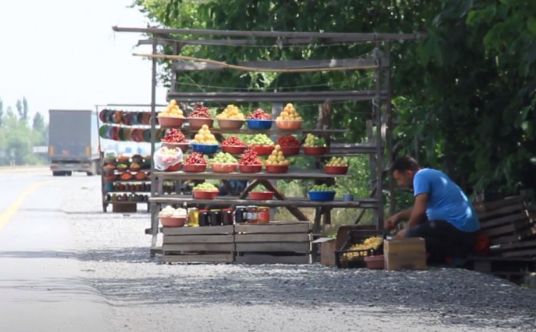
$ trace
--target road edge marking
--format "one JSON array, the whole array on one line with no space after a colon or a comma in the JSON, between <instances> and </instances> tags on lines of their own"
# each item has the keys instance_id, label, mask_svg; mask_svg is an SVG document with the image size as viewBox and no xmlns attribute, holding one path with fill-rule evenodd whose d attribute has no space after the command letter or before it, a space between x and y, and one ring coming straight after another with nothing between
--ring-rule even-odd
<instances>
[{"instance_id":1,"label":"road edge marking","mask_svg":"<svg viewBox=\"0 0 536 332\"><path fill-rule=\"evenodd\" d=\"M4 226L9 222L18 211L20 207L31 194L37 189L43 186L55 182L52 180L41 182L32 185L28 188L16 198L14 202L0 215L0 232Z\"/></svg>"}]
</instances>

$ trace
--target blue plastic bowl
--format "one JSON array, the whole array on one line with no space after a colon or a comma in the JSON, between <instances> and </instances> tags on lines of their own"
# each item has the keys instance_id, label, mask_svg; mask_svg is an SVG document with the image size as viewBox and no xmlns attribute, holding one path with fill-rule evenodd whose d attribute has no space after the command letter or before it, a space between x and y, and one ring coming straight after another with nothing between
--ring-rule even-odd
<instances>
[{"instance_id":1,"label":"blue plastic bowl","mask_svg":"<svg viewBox=\"0 0 536 332\"><path fill-rule=\"evenodd\" d=\"M333 201L335 197L336 192L334 191L309 191L308 193L310 201Z\"/></svg>"},{"instance_id":2,"label":"blue plastic bowl","mask_svg":"<svg viewBox=\"0 0 536 332\"><path fill-rule=\"evenodd\" d=\"M265 129L263 130L270 129L272 126L273 120L257 120L248 119L246 122L249 129Z\"/></svg>"},{"instance_id":3,"label":"blue plastic bowl","mask_svg":"<svg viewBox=\"0 0 536 332\"><path fill-rule=\"evenodd\" d=\"M218 150L219 146L218 144L211 145L205 144L200 144L192 143L192 147L194 152L198 152L204 154L214 154Z\"/></svg>"}]
</instances>

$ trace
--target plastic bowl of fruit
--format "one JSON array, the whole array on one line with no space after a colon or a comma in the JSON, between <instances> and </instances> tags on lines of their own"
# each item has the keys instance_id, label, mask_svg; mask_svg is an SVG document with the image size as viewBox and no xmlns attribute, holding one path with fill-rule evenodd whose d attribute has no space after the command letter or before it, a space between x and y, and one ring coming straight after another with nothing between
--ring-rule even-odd
<instances>
[{"instance_id":1,"label":"plastic bowl of fruit","mask_svg":"<svg viewBox=\"0 0 536 332\"><path fill-rule=\"evenodd\" d=\"M162 141L162 145L163 147L174 148L179 148L183 151L181 152L186 152L189 148L189 143L187 142L179 142L181 143L173 142L166 142Z\"/></svg>"},{"instance_id":2,"label":"plastic bowl of fruit","mask_svg":"<svg viewBox=\"0 0 536 332\"><path fill-rule=\"evenodd\" d=\"M263 120L251 119L247 119L246 122L249 129L264 130L270 129L272 126L272 124L273 120Z\"/></svg>"},{"instance_id":3,"label":"plastic bowl of fruit","mask_svg":"<svg viewBox=\"0 0 536 332\"><path fill-rule=\"evenodd\" d=\"M303 150L306 155L323 155L327 153L328 151L328 147L309 147L303 146Z\"/></svg>"},{"instance_id":4,"label":"plastic bowl of fruit","mask_svg":"<svg viewBox=\"0 0 536 332\"><path fill-rule=\"evenodd\" d=\"M249 192L249 195L251 199L256 200L272 200L274 196L274 192L270 191L263 191L261 192Z\"/></svg>"},{"instance_id":5,"label":"plastic bowl of fruit","mask_svg":"<svg viewBox=\"0 0 536 332\"><path fill-rule=\"evenodd\" d=\"M273 145L250 145L250 147L249 148L255 152L260 156L270 155L274 149L276 147Z\"/></svg>"},{"instance_id":6,"label":"plastic bowl of fruit","mask_svg":"<svg viewBox=\"0 0 536 332\"><path fill-rule=\"evenodd\" d=\"M301 120L276 120L277 129L278 128L282 130L296 130L301 128L303 121Z\"/></svg>"},{"instance_id":7,"label":"plastic bowl of fruit","mask_svg":"<svg viewBox=\"0 0 536 332\"><path fill-rule=\"evenodd\" d=\"M313 201L333 201L335 197L336 192L334 191L309 191L308 194L310 200Z\"/></svg>"},{"instance_id":8,"label":"plastic bowl of fruit","mask_svg":"<svg viewBox=\"0 0 536 332\"><path fill-rule=\"evenodd\" d=\"M240 129L245 121L246 120L240 119L225 119L219 118L217 119L219 127L222 129Z\"/></svg>"},{"instance_id":9,"label":"plastic bowl of fruit","mask_svg":"<svg viewBox=\"0 0 536 332\"><path fill-rule=\"evenodd\" d=\"M324 169L327 174L336 174L340 175L343 174L347 174L349 166L332 166L326 165L325 164Z\"/></svg>"},{"instance_id":10,"label":"plastic bowl of fruit","mask_svg":"<svg viewBox=\"0 0 536 332\"><path fill-rule=\"evenodd\" d=\"M207 125L210 129L213 125L214 119L212 118L191 117L190 117L189 116L188 121L190 125L190 128L195 129L200 129L203 125Z\"/></svg>"},{"instance_id":11,"label":"plastic bowl of fruit","mask_svg":"<svg viewBox=\"0 0 536 332\"><path fill-rule=\"evenodd\" d=\"M289 165L267 165L265 166L267 174L268 173L274 173L278 174L287 173L289 169Z\"/></svg>"},{"instance_id":12,"label":"plastic bowl of fruit","mask_svg":"<svg viewBox=\"0 0 536 332\"><path fill-rule=\"evenodd\" d=\"M225 153L236 154L242 154L245 150L248 147L244 146L238 146L222 145L221 147L223 152Z\"/></svg>"},{"instance_id":13,"label":"plastic bowl of fruit","mask_svg":"<svg viewBox=\"0 0 536 332\"><path fill-rule=\"evenodd\" d=\"M205 172L207 167L207 165L205 164L184 164L183 169L184 172L192 173L196 173Z\"/></svg>"},{"instance_id":14,"label":"plastic bowl of fruit","mask_svg":"<svg viewBox=\"0 0 536 332\"><path fill-rule=\"evenodd\" d=\"M243 173L258 173L262 171L262 165L239 165L239 171Z\"/></svg>"},{"instance_id":15,"label":"plastic bowl of fruit","mask_svg":"<svg viewBox=\"0 0 536 332\"><path fill-rule=\"evenodd\" d=\"M219 146L219 144L206 144L192 143L192 147L194 152L198 152L204 154L213 154L218 150Z\"/></svg>"},{"instance_id":16,"label":"plastic bowl of fruit","mask_svg":"<svg viewBox=\"0 0 536 332\"><path fill-rule=\"evenodd\" d=\"M212 171L216 173L229 173L236 172L238 165L239 164L227 163L212 163L211 166Z\"/></svg>"},{"instance_id":17,"label":"plastic bowl of fruit","mask_svg":"<svg viewBox=\"0 0 536 332\"><path fill-rule=\"evenodd\" d=\"M192 189L193 197L196 199L213 199L217 197L219 193L219 191L217 190L204 190L194 189L193 191Z\"/></svg>"},{"instance_id":18,"label":"plastic bowl of fruit","mask_svg":"<svg viewBox=\"0 0 536 332\"><path fill-rule=\"evenodd\" d=\"M182 126L186 118L182 117L176 117L162 116L158 116L158 122L162 128L178 128Z\"/></svg>"},{"instance_id":19,"label":"plastic bowl of fruit","mask_svg":"<svg viewBox=\"0 0 536 332\"><path fill-rule=\"evenodd\" d=\"M281 151L282 151L284 156L289 156L298 155L300 150L300 146L281 146Z\"/></svg>"},{"instance_id":20,"label":"plastic bowl of fruit","mask_svg":"<svg viewBox=\"0 0 536 332\"><path fill-rule=\"evenodd\" d=\"M181 164L182 163L177 163L177 164L169 166L165 171L168 172L174 172L179 171Z\"/></svg>"},{"instance_id":21,"label":"plastic bowl of fruit","mask_svg":"<svg viewBox=\"0 0 536 332\"><path fill-rule=\"evenodd\" d=\"M172 217L160 217L160 221L163 227L182 227L184 226L186 222L186 218Z\"/></svg>"}]
</instances>

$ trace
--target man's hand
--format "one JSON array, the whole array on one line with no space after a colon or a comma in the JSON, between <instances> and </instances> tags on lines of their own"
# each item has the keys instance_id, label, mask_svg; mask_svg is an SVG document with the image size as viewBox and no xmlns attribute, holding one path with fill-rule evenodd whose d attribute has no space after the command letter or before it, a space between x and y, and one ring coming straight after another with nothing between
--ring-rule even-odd
<instances>
[{"instance_id":1,"label":"man's hand","mask_svg":"<svg viewBox=\"0 0 536 332\"><path fill-rule=\"evenodd\" d=\"M403 229L401 230L396 234L394 238L397 240L399 240L405 238L407 230L408 229Z\"/></svg>"},{"instance_id":2,"label":"man's hand","mask_svg":"<svg viewBox=\"0 0 536 332\"><path fill-rule=\"evenodd\" d=\"M388 230L392 230L395 229L398 224L400 220L399 215L397 214L395 214L393 215L384 221L384 229Z\"/></svg>"}]
</instances>

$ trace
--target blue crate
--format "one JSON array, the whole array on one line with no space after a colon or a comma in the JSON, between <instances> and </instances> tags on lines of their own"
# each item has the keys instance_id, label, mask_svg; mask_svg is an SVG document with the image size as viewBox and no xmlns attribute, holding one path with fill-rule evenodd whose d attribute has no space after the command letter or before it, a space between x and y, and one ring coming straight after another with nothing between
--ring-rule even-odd
<instances>
[{"instance_id":1,"label":"blue crate","mask_svg":"<svg viewBox=\"0 0 536 332\"><path fill-rule=\"evenodd\" d=\"M261 120L247 119L246 122L249 129L266 130L271 128L272 126L273 120Z\"/></svg>"},{"instance_id":2,"label":"blue crate","mask_svg":"<svg viewBox=\"0 0 536 332\"><path fill-rule=\"evenodd\" d=\"M336 192L334 191L309 191L308 193L310 201L333 201L335 197Z\"/></svg>"}]
</instances>

